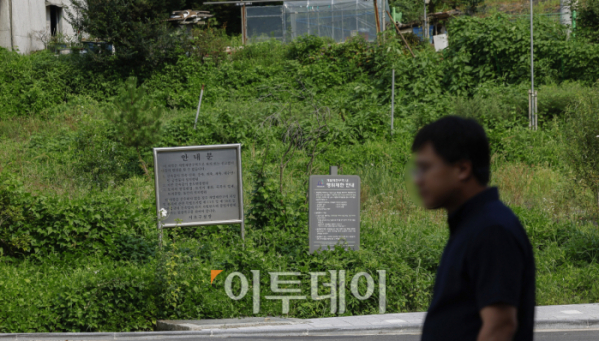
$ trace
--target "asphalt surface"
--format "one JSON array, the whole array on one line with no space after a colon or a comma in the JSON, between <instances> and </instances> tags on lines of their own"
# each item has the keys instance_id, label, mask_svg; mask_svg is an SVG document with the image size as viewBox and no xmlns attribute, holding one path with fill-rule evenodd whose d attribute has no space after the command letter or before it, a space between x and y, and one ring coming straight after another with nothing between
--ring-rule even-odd
<instances>
[{"instance_id":1,"label":"asphalt surface","mask_svg":"<svg viewBox=\"0 0 599 341\"><path fill-rule=\"evenodd\" d=\"M223 339L229 340L248 341L248 340L261 341L355 341L359 340L366 341L420 341L420 335L363 335L361 336L332 336L320 337L316 336L312 337L273 337L269 338L253 337L228 337ZM582 331L568 330L566 331L545 331L535 333L534 341L595 341L599 340L599 330L588 330ZM205 338L197 338L200 340ZM185 339L190 341L193 339Z\"/></svg>"},{"instance_id":2,"label":"asphalt surface","mask_svg":"<svg viewBox=\"0 0 599 341\"><path fill-rule=\"evenodd\" d=\"M229 341L323 341L355 341L359 340L364 341L420 341L420 335L397 334L391 335L365 335L353 336L349 335L335 336L316 336L294 337L258 337L254 336L242 337L221 337L217 336L195 337L183 337L179 336L167 337L161 337L160 340L200 341L208 339L219 339ZM547 331L535 332L534 341L595 341L599 340L599 330L564 330L560 331ZM122 340L136 340L140 341L140 339L131 339L123 338ZM52 341L59 341L53 338ZM37 339L41 341L46 339Z\"/></svg>"},{"instance_id":3,"label":"asphalt surface","mask_svg":"<svg viewBox=\"0 0 599 341\"><path fill-rule=\"evenodd\" d=\"M224 341L325 341L355 341L359 340L364 341L420 341L420 335L400 334L389 334L387 335L365 335L315 336L291 337L258 337L254 336L242 337L230 337L208 336L201 337L177 335L169 336L134 338L117 338L122 341L133 340L139 341L146 340L168 340L191 341L203 341L207 339L220 339ZM556 330L554 331L540 331L535 333L534 341L595 341L599 340L599 330ZM60 337L38 337L30 338L26 337L17 339L22 340L52 341L71 340L90 340L87 338L71 337L67 339ZM115 340L112 338L95 338L91 340ZM0 340L3 340L2 334L0 334Z\"/></svg>"}]
</instances>

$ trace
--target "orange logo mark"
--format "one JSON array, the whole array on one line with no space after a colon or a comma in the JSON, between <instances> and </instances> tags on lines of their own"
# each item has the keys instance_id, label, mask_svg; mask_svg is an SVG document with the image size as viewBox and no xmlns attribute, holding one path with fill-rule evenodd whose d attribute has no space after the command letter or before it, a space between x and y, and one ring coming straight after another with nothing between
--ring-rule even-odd
<instances>
[{"instance_id":1,"label":"orange logo mark","mask_svg":"<svg viewBox=\"0 0 599 341\"><path fill-rule=\"evenodd\" d=\"M219 274L224 270L211 270L211 282L209 283L213 284L212 283L218 274Z\"/></svg>"}]
</instances>

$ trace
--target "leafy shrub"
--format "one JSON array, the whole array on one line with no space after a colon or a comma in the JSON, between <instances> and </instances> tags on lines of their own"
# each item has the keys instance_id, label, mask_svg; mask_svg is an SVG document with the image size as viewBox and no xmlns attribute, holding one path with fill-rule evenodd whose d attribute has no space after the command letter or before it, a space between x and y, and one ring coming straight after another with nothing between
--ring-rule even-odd
<instances>
[{"instance_id":1,"label":"leafy shrub","mask_svg":"<svg viewBox=\"0 0 599 341\"><path fill-rule=\"evenodd\" d=\"M30 194L23 191L21 184L14 179L9 178L5 179L0 178L0 209L0 257L2 254L13 255L21 250L26 251L30 251L30 238L28 234L15 234L9 227L22 223L25 219L26 211L25 205L30 198Z\"/></svg>"},{"instance_id":2,"label":"leafy shrub","mask_svg":"<svg viewBox=\"0 0 599 341\"><path fill-rule=\"evenodd\" d=\"M127 261L143 263L148 261L154 258L156 254L157 242L151 243L145 238L134 234L129 235L120 235L115 238L115 247L114 259L122 261Z\"/></svg>"},{"instance_id":3,"label":"leafy shrub","mask_svg":"<svg viewBox=\"0 0 599 341\"><path fill-rule=\"evenodd\" d=\"M170 12L184 7L182 1L145 0L138 0L123 2L116 0L72 0L72 10L67 11L69 21L79 31L87 33L115 45L115 55L119 63L135 69L152 68L174 59L181 45L181 39L169 29L164 21ZM111 58L110 53L106 58Z\"/></svg>"},{"instance_id":4,"label":"leafy shrub","mask_svg":"<svg viewBox=\"0 0 599 341\"><path fill-rule=\"evenodd\" d=\"M74 151L71 159L65 162L73 165L73 172L77 175L79 182L92 188L102 189L119 184L130 177L143 174L143 170L139 165L138 157L134 150L125 146L118 142L119 136L113 127L109 127L103 122L98 122L97 127L90 129L82 129L74 135L74 140L72 144Z\"/></svg>"},{"instance_id":5,"label":"leafy shrub","mask_svg":"<svg viewBox=\"0 0 599 341\"><path fill-rule=\"evenodd\" d=\"M269 39L269 40L261 42L249 44L242 47L236 47L234 52L231 55L231 61L242 61L247 63L263 65L274 65L281 64L285 59L286 46L276 39Z\"/></svg>"},{"instance_id":6,"label":"leafy shrub","mask_svg":"<svg viewBox=\"0 0 599 341\"><path fill-rule=\"evenodd\" d=\"M582 184L590 187L594 193L599 193L599 137L599 96L599 92L595 88L592 93L580 96L576 100L568 109L566 113L566 119L567 123L564 130L565 136L571 147L567 153L567 157L570 161L572 167L576 173L578 179Z\"/></svg>"},{"instance_id":7,"label":"leafy shrub","mask_svg":"<svg viewBox=\"0 0 599 341\"><path fill-rule=\"evenodd\" d=\"M4 177L0 190L0 198L11 198L8 206L3 209L3 215L10 217L0 226L2 230L1 235L6 239L1 247L8 253L15 255L26 255L31 254L39 258L53 252L77 252L115 255L116 250L115 240L122 234L131 233L144 235L152 227L151 208L147 206L140 210L128 204L130 199L101 192L90 192L89 196L82 199L66 200L55 197L32 196L22 190L22 184L10 176ZM18 212L19 216L10 212Z\"/></svg>"},{"instance_id":8,"label":"leafy shrub","mask_svg":"<svg viewBox=\"0 0 599 341\"><path fill-rule=\"evenodd\" d=\"M599 42L599 1L595 0L583 0L581 1L571 1L572 7L576 10L578 19L577 20L577 29L575 33L588 39L596 43Z\"/></svg>"},{"instance_id":9,"label":"leafy shrub","mask_svg":"<svg viewBox=\"0 0 599 341\"><path fill-rule=\"evenodd\" d=\"M203 62L208 61L218 64L227 57L226 49L229 42L224 31L210 27L205 28L207 29L194 29L192 32L193 39L189 42L189 47L190 53Z\"/></svg>"},{"instance_id":10,"label":"leafy shrub","mask_svg":"<svg viewBox=\"0 0 599 341\"><path fill-rule=\"evenodd\" d=\"M152 100L146 97L145 89L137 87L137 77L130 77L115 100L115 108L106 110L105 114L108 120L112 121L114 128L117 132L119 139L124 146L134 148L137 152L140 164L146 175L150 176L147 166L141 155L141 149L149 148L159 139L159 135L161 123L162 107L153 106Z\"/></svg>"},{"instance_id":11,"label":"leafy shrub","mask_svg":"<svg viewBox=\"0 0 599 341\"><path fill-rule=\"evenodd\" d=\"M244 115L240 112L245 110L245 106L231 105L226 105L213 111L204 111L198 118L196 130L194 130L195 113L181 116L166 123L163 129L162 138L159 144L165 146L178 145L198 145L240 143L248 143L257 137L255 123L246 115Z\"/></svg>"},{"instance_id":12,"label":"leafy shrub","mask_svg":"<svg viewBox=\"0 0 599 341\"><path fill-rule=\"evenodd\" d=\"M27 148L38 157L52 158L56 163L61 164L68 168L68 172L79 185L92 189L104 189L118 185L127 179L136 175L144 175L143 171L139 164L138 157L134 149L125 146L119 142L120 136L115 128L103 120L92 120L82 125L76 132L68 129L61 129L57 134L35 134L31 136Z\"/></svg>"},{"instance_id":13,"label":"leafy shrub","mask_svg":"<svg viewBox=\"0 0 599 341\"><path fill-rule=\"evenodd\" d=\"M269 295L269 270L300 271L303 294L309 294L309 271L343 270L368 272L376 278L376 269L387 269L388 312L423 311L430 302L435 271L447 237L443 213L421 211L405 193L404 168L411 155L410 144L415 132L423 125L450 112L477 118L486 128L493 145L493 168L511 166L516 177L524 170L543 166L542 180L506 182L526 195L514 205L534 245L538 262L540 304L597 300L596 234L576 224L573 217L594 215L594 210L567 203L573 214L563 217L554 212L555 202L537 187L553 186L551 193L576 187L570 184L570 167L591 167L595 140L579 136L596 137L594 91L585 87L597 73L594 46L583 52L586 42L565 41L560 28L543 21L538 28L542 57L539 61L541 82L552 84L539 87L540 130L533 132L527 128L527 25L498 18L458 18L456 26L468 31L452 31L450 50L439 54L424 45L415 47L416 59L407 54L402 43L390 38L378 45L357 38L335 45L316 37L304 37L287 46L275 41L245 46L217 65L181 53L176 61L138 76L148 94L140 103L158 103L163 107L177 108L161 118L160 139L139 149L142 159L148 163L151 147L185 145L243 143L247 217L246 240L241 241L239 225L166 229L163 250L157 249L153 185L141 178L137 152L122 143L131 131L112 126L76 106L89 97L108 103L123 85L119 74L131 72L108 58L91 63L84 58L56 58L10 55L13 70L0 67L1 77L39 77L14 83L13 95L26 90L30 81L52 87L51 74L33 73L29 66L48 61L48 71L66 65L80 71L86 64L91 72L67 72L51 91L62 99L38 102L1 95L12 116L37 112L37 106L48 105L47 114L73 110L64 128L0 140L10 161L0 164L3 180L0 190L0 238L4 255L0 262L0 332L151 330L157 318L184 319L253 316L251 294L240 301L230 300L221 288L227 272L242 271L251 279L250 270L261 270L262 295ZM339 165L341 174L359 174L363 180L361 250L356 252L337 249L309 255L306 192L308 174L324 174L329 165ZM58 197L44 191L31 195L13 176L17 173L31 174L27 188L35 188L42 154L64 167L83 193ZM330 316L323 301L292 302L290 317ZM366 302L347 296L347 314L377 313L379 304L376 295ZM389 137L391 69L396 69L395 129ZM280 315L280 302L263 299L261 315ZM206 84L203 108L194 131L195 109L202 84ZM587 200L588 191L577 188L560 200ZM292 160L281 168L288 146L297 148ZM569 160L560 153L569 147L563 141L576 145ZM210 285L210 269L225 271ZM545 174L560 174L558 186ZM14 120L4 130L17 127L21 120ZM47 121L31 118L34 123L44 125ZM574 86L568 79L581 79Z\"/></svg>"},{"instance_id":14,"label":"leafy shrub","mask_svg":"<svg viewBox=\"0 0 599 341\"><path fill-rule=\"evenodd\" d=\"M307 223L306 216L306 203L298 196L284 196L279 190L279 185L272 177L257 169L254 172L254 190L252 194L251 205L251 209L247 212L248 217L247 222L256 232L261 230L265 233L263 242L267 242L269 235L279 229L283 229L287 230L299 227Z\"/></svg>"},{"instance_id":15,"label":"leafy shrub","mask_svg":"<svg viewBox=\"0 0 599 341\"><path fill-rule=\"evenodd\" d=\"M287 58L291 59L295 59L303 63L309 62L309 58L314 58L313 54L317 51L326 46L333 43L331 39L309 35L305 35L298 38L290 43L287 48Z\"/></svg>"},{"instance_id":16,"label":"leafy shrub","mask_svg":"<svg viewBox=\"0 0 599 341\"><path fill-rule=\"evenodd\" d=\"M84 331L135 331L151 329L156 315L152 271L148 268L136 268L120 266L113 269L107 268L101 269L93 276L82 277L80 283L64 282L59 287L59 291L50 303L58 320L55 325L56 330L77 332Z\"/></svg>"},{"instance_id":17,"label":"leafy shrub","mask_svg":"<svg viewBox=\"0 0 599 341\"><path fill-rule=\"evenodd\" d=\"M44 109L58 104L66 100L69 91L69 83L74 67L63 59L55 57L51 54L46 52L39 53L29 56L22 56L15 52L10 52L0 47L0 119L5 119L17 116L25 116L39 113Z\"/></svg>"},{"instance_id":18,"label":"leafy shrub","mask_svg":"<svg viewBox=\"0 0 599 341\"><path fill-rule=\"evenodd\" d=\"M567 242L565 245L566 253L569 258L575 261L591 263L594 262L599 262L599 234L596 228L592 223L577 229L571 233Z\"/></svg>"},{"instance_id":19,"label":"leafy shrub","mask_svg":"<svg viewBox=\"0 0 599 341\"><path fill-rule=\"evenodd\" d=\"M456 69L452 63L461 62L460 67L472 77L469 87L491 79L498 79L511 84L526 81L530 76L530 40L529 21L525 19L512 20L507 16L496 16L491 18L460 17L451 21L448 29L450 38L449 48L444 51L444 59L451 63L446 67ZM599 77L599 69L595 67L599 57L597 45L585 44L575 40L567 40L567 34L564 27L542 16L534 17L535 65L535 76L538 85L567 80L583 80L590 83L595 82ZM447 86L451 87L454 81L447 80ZM454 75L446 75L453 79Z\"/></svg>"},{"instance_id":20,"label":"leafy shrub","mask_svg":"<svg viewBox=\"0 0 599 341\"><path fill-rule=\"evenodd\" d=\"M20 332L51 332L127 331L151 330L156 316L155 301L153 297L155 291L152 266L130 266L121 263L116 266L105 260L101 261L87 258L85 266L75 269L55 259L36 265L26 262L21 263L12 268L0 267L0 302L4 308L0 310L0 333Z\"/></svg>"}]
</instances>

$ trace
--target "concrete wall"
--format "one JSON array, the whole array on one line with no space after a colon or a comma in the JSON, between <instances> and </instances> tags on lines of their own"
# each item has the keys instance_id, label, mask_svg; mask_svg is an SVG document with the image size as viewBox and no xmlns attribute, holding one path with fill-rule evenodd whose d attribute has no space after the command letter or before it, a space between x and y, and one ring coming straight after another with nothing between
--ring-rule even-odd
<instances>
[{"instance_id":1,"label":"concrete wall","mask_svg":"<svg viewBox=\"0 0 599 341\"><path fill-rule=\"evenodd\" d=\"M0 0L0 46L5 47L10 49L11 45L10 17L9 10L9 0Z\"/></svg>"},{"instance_id":2,"label":"concrete wall","mask_svg":"<svg viewBox=\"0 0 599 341\"><path fill-rule=\"evenodd\" d=\"M59 31L64 35L72 36L76 33L66 19L66 7L70 4L70 0L0 0L0 46L9 49L13 48L24 54L43 49L44 45L39 38L39 33L46 31L49 32L50 21L49 12L46 5L55 5L63 7L62 14L58 24ZM11 14L10 7L12 1L12 26L11 23Z\"/></svg>"}]
</instances>

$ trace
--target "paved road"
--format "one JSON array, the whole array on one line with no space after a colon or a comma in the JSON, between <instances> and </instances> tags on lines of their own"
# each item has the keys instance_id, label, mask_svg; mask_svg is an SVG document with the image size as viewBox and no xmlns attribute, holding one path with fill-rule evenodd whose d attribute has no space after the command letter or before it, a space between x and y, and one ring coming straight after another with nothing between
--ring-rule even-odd
<instances>
[{"instance_id":1,"label":"paved road","mask_svg":"<svg viewBox=\"0 0 599 341\"><path fill-rule=\"evenodd\" d=\"M248 337L229 337L207 336L203 337L178 335L155 337L138 337L132 338L124 337L115 339L124 341L129 340L141 341L146 340L198 341L203 341L209 339L219 339L225 341L359 341L420 341L420 335L403 335L366 335L352 336L348 335L342 336L317 336L295 337L258 337L254 336ZM535 333L535 341L595 341L599 340L599 330L586 330L582 331L570 330L564 330L560 331L545 331ZM41 336L43 337L25 338L19 337L19 340L54 341L64 341L66 338ZM92 337L87 336L82 338L71 336L67 340L96 340L94 341L114 340L114 338ZM0 334L0 340L6 340L2 334Z\"/></svg>"},{"instance_id":2,"label":"paved road","mask_svg":"<svg viewBox=\"0 0 599 341\"><path fill-rule=\"evenodd\" d=\"M364 336L342 336L320 337L310 337L260 338L251 338L252 340L259 341L355 341L359 340L364 341L420 341L420 335L374 335L370 336L366 335ZM591 331L564 331L542 332L535 333L535 341L595 341L599 340L599 330L595 330ZM250 338L242 338L237 337L233 338L226 338L227 340L246 341Z\"/></svg>"},{"instance_id":3,"label":"paved road","mask_svg":"<svg viewBox=\"0 0 599 341\"><path fill-rule=\"evenodd\" d=\"M359 340L364 341L420 341L420 335L366 335L364 336L341 336L319 337L295 337L275 338L251 338L252 340L259 341L355 341ZM541 332L535 333L535 341L595 341L599 340L599 330L594 330L590 331L563 331ZM247 338L242 338L236 337L234 338L226 338L227 340L244 341L250 340Z\"/></svg>"},{"instance_id":4,"label":"paved road","mask_svg":"<svg viewBox=\"0 0 599 341\"><path fill-rule=\"evenodd\" d=\"M318 336L296 337L215 337L185 337L161 338L164 340L199 341L203 341L208 338L215 339L220 339L228 341L304 341L382 341L420 341L420 335L361 335L359 336ZM535 341L595 341L599 340L599 330L591 330L579 331L565 330L563 331L547 331L535 333Z\"/></svg>"}]
</instances>

